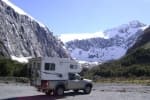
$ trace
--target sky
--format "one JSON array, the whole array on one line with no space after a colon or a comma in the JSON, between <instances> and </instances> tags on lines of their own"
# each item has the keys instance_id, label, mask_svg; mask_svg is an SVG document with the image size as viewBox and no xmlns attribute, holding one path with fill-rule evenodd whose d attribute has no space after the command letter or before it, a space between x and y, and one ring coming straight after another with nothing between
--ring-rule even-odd
<instances>
[{"instance_id":1,"label":"sky","mask_svg":"<svg viewBox=\"0 0 150 100\"><path fill-rule=\"evenodd\" d=\"M95 34L100 33L105 30L108 29L124 24L128 23L130 21L134 20L138 20L146 24L150 24L150 12L149 14L150 6L150 0L10 0L11 2L22 9L30 15L47 26L53 33L54 35L67 34L77 34L75 33L81 34L86 33L91 34Z\"/></svg>"}]
</instances>

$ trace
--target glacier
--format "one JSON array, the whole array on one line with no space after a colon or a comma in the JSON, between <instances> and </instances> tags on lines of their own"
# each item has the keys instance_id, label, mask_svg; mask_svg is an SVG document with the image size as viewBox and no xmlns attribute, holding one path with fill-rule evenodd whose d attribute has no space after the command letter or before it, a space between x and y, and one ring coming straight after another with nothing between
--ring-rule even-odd
<instances>
[{"instance_id":1,"label":"glacier","mask_svg":"<svg viewBox=\"0 0 150 100\"><path fill-rule=\"evenodd\" d=\"M66 42L65 45L68 50L73 58L79 61L84 62L94 62L103 63L109 61L118 59L124 56L129 48L133 46L133 45L136 41L137 38L143 34L143 30L148 26L142 23L137 20L133 20L126 24L123 24L117 27L115 27L111 29L106 30L103 32L104 34L107 38L99 37L93 37L86 39L77 39Z\"/></svg>"}]
</instances>

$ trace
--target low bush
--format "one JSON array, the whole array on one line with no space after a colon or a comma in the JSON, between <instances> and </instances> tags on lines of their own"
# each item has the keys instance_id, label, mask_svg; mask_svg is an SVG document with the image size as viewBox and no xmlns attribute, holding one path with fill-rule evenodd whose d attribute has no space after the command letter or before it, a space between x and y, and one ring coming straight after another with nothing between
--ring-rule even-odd
<instances>
[{"instance_id":1,"label":"low bush","mask_svg":"<svg viewBox=\"0 0 150 100\"><path fill-rule=\"evenodd\" d=\"M27 77L28 75L28 71L27 64L16 62L18 61L12 61L14 60L4 58L0 58L0 76L8 76L23 77Z\"/></svg>"}]
</instances>

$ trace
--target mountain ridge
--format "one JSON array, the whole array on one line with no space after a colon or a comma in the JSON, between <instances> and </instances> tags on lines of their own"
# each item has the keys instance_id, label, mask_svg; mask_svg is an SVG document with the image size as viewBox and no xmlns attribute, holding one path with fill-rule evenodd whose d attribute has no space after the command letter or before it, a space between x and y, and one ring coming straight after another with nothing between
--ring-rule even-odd
<instances>
[{"instance_id":1,"label":"mountain ridge","mask_svg":"<svg viewBox=\"0 0 150 100\"><path fill-rule=\"evenodd\" d=\"M139 37L138 38L136 43L129 49L127 53L129 53L134 51L139 48L142 48L149 49L150 47L149 43L150 45L150 26L144 30L144 34L143 34Z\"/></svg>"}]
</instances>

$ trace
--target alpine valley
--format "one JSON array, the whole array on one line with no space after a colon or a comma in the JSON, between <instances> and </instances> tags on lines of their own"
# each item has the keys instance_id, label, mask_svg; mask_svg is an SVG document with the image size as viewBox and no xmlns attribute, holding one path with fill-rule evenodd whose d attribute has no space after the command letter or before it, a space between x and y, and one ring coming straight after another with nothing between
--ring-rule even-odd
<instances>
[{"instance_id":1,"label":"alpine valley","mask_svg":"<svg viewBox=\"0 0 150 100\"><path fill-rule=\"evenodd\" d=\"M34 57L70 57L74 58L79 61L88 62L92 62L101 63L109 61L118 59L124 56L128 50L129 49L133 46L144 32L144 31L148 26L142 23L137 20L134 20L130 22L111 29L106 30L102 33L108 38L97 37L79 40L78 39L70 41L63 43L59 39L55 37L51 31L44 25L39 22L19 8L7 0L0 0L0 57L5 57L20 61L21 62L26 62L27 58Z\"/></svg>"}]
</instances>

